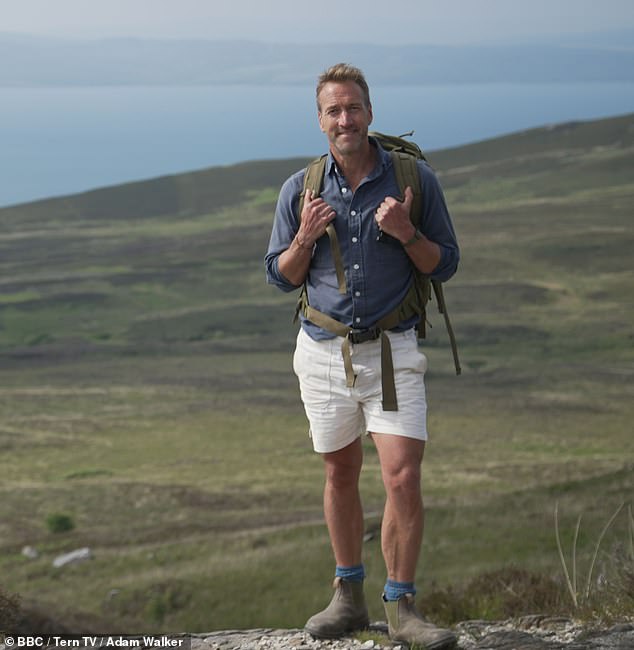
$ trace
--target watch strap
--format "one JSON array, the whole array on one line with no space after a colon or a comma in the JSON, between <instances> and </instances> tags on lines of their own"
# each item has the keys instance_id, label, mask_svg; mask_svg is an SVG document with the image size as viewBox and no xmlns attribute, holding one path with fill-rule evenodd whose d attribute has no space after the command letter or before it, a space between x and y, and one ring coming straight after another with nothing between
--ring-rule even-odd
<instances>
[{"instance_id":1,"label":"watch strap","mask_svg":"<svg viewBox=\"0 0 634 650\"><path fill-rule=\"evenodd\" d=\"M403 247L406 247L405 248L410 246L423 237L423 234L419 231L421 230L416 229L414 234L409 240L404 243L403 242Z\"/></svg>"}]
</instances>

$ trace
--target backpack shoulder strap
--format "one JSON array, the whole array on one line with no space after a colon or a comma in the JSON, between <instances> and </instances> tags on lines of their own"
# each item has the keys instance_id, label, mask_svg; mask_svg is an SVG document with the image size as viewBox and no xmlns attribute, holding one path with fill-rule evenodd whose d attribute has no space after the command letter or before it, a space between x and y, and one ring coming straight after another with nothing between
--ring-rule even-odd
<instances>
[{"instance_id":1,"label":"backpack shoulder strap","mask_svg":"<svg viewBox=\"0 0 634 650\"><path fill-rule=\"evenodd\" d=\"M307 190L311 190L314 197L321 195L327 159L327 153L320 157L312 161L306 168L304 178L303 189L299 198L298 215L298 219L301 219L301 213L303 208L304 198Z\"/></svg>"},{"instance_id":2,"label":"backpack shoulder strap","mask_svg":"<svg viewBox=\"0 0 634 650\"><path fill-rule=\"evenodd\" d=\"M304 203L304 198L308 190L312 191L313 197L320 196L323 186L323 181L326 168L327 158L327 153L309 163L305 171L303 189L299 196L298 213L298 220L301 220L301 215ZM339 293L343 295L347 293L345 274L341 252L336 232L334 226L331 222L327 227L326 232L329 238L332 256L338 283Z\"/></svg>"}]
</instances>

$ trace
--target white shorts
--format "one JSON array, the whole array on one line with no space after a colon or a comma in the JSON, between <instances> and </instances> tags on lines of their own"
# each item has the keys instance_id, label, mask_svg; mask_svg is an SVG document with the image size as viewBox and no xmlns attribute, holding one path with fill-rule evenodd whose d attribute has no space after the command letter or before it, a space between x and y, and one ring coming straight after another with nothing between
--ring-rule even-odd
<instances>
[{"instance_id":1,"label":"white shorts","mask_svg":"<svg viewBox=\"0 0 634 650\"><path fill-rule=\"evenodd\" d=\"M398 411L382 411L381 359L381 346L380 339L350 346L354 372L357 377L354 388L347 388L341 346L343 339L339 337L322 341L315 341L300 328L293 360L293 368L299 380L301 396L310 426L310 433L316 453L328 453L341 449L366 432L398 435L423 440L427 439L426 415L427 411L424 378L427 367L427 358L418 348L416 334L413 329L400 333L388 332L392 350Z\"/></svg>"}]
</instances>

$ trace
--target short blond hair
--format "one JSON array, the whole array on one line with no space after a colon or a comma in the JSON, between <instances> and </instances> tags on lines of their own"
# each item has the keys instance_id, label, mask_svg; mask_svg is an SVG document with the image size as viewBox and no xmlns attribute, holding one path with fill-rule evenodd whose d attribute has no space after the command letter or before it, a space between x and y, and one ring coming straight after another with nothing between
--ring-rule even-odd
<instances>
[{"instance_id":1,"label":"short blond hair","mask_svg":"<svg viewBox=\"0 0 634 650\"><path fill-rule=\"evenodd\" d=\"M358 85L362 91L366 108L370 107L370 97L369 88L363 73L359 68L346 63L337 63L324 71L319 77L316 89L317 110L321 110L319 99L320 92L327 83L334 82L340 83L352 81Z\"/></svg>"}]
</instances>

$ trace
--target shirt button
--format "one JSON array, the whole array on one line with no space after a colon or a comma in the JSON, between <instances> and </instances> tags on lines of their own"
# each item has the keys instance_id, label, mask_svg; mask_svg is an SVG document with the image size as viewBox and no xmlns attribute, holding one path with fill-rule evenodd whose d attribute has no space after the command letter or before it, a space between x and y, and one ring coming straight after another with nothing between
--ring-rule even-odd
<instances>
[{"instance_id":1,"label":"shirt button","mask_svg":"<svg viewBox=\"0 0 634 650\"><path fill-rule=\"evenodd\" d=\"M360 265L358 264L354 264L353 268L356 270L358 270L360 267Z\"/></svg>"},{"instance_id":2,"label":"shirt button","mask_svg":"<svg viewBox=\"0 0 634 650\"><path fill-rule=\"evenodd\" d=\"M357 243L358 242L358 238L355 236L356 237L352 237L352 241L353 243Z\"/></svg>"},{"instance_id":3,"label":"shirt button","mask_svg":"<svg viewBox=\"0 0 634 650\"><path fill-rule=\"evenodd\" d=\"M361 296L361 292L360 291L356 291L355 294L356 297L360 297Z\"/></svg>"},{"instance_id":4,"label":"shirt button","mask_svg":"<svg viewBox=\"0 0 634 650\"><path fill-rule=\"evenodd\" d=\"M348 190L346 187L343 187L341 190L342 194L346 194Z\"/></svg>"},{"instance_id":5,"label":"shirt button","mask_svg":"<svg viewBox=\"0 0 634 650\"><path fill-rule=\"evenodd\" d=\"M352 210L350 213L352 217L356 216L357 212L356 210Z\"/></svg>"},{"instance_id":6,"label":"shirt button","mask_svg":"<svg viewBox=\"0 0 634 650\"><path fill-rule=\"evenodd\" d=\"M356 323L360 323L361 322L361 318L359 317L358 316L355 320Z\"/></svg>"}]
</instances>

